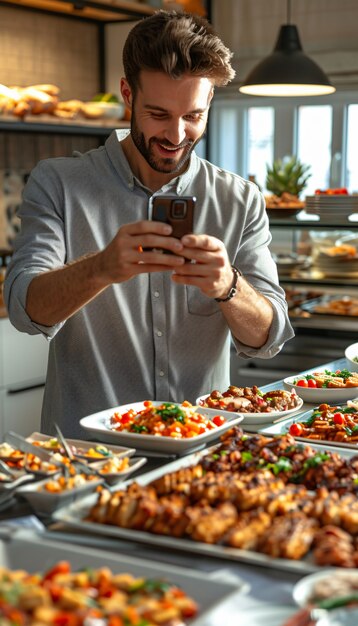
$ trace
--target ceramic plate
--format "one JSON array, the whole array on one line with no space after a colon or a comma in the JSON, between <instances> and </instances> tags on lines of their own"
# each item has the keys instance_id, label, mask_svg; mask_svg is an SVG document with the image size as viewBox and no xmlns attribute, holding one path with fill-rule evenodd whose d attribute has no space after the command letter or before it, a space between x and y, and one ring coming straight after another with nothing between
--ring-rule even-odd
<instances>
[{"instance_id":1,"label":"ceramic plate","mask_svg":"<svg viewBox=\"0 0 358 626\"><path fill-rule=\"evenodd\" d=\"M346 568L330 568L304 577L295 584L293 591L293 598L299 607L306 607L312 604L312 599L314 596L320 598L321 596L315 594L316 584L325 585L325 599L328 599L339 596L334 590L342 589L343 595L347 595L345 589L350 589L349 594L352 590L348 581L353 579L354 583L354 592L357 593L358 589L358 570ZM347 587L342 588L342 584L344 584L347 580ZM338 582L340 578L343 582Z\"/></svg>"},{"instance_id":2,"label":"ceramic plate","mask_svg":"<svg viewBox=\"0 0 358 626\"><path fill-rule=\"evenodd\" d=\"M137 402L116 407L99 412L81 419L80 422L81 426L87 430L98 435L104 441L116 442L144 450L157 451L165 453L183 454L200 449L210 442L220 437L227 429L243 420L243 416L226 411L210 409L198 407L198 412L210 419L217 415L222 415L225 419L225 423L211 431L197 436L185 439L174 439L170 437L166 437L153 435L139 434L128 432L111 430L109 423L110 418L115 412L124 413L131 409L138 411L144 409L144 402ZM153 406L160 406L164 401L153 401Z\"/></svg>"},{"instance_id":3,"label":"ceramic plate","mask_svg":"<svg viewBox=\"0 0 358 626\"><path fill-rule=\"evenodd\" d=\"M99 479L90 481L78 487L57 493L49 492L43 489L44 485L51 479L47 479L20 487L16 490L16 495L26 499L35 512L41 514L50 515L62 507L68 505L89 494L95 491L98 486L105 481L98 478Z\"/></svg>"},{"instance_id":4,"label":"ceramic plate","mask_svg":"<svg viewBox=\"0 0 358 626\"><path fill-rule=\"evenodd\" d=\"M338 404L358 397L358 387L342 388L312 388L302 387L294 384L293 381L298 380L301 376L299 375L289 377L284 379L284 385L289 389L295 389L298 395L302 398L304 402L317 405L318 404L325 403L334 406Z\"/></svg>"},{"instance_id":5,"label":"ceramic plate","mask_svg":"<svg viewBox=\"0 0 358 626\"><path fill-rule=\"evenodd\" d=\"M103 467L108 461L97 461L91 464L91 468L95 468L103 477L109 486L116 485L120 482L125 480L133 473L145 464L148 460L144 457L137 457L133 458L130 458L128 467L121 471L113 472L103 472L101 471Z\"/></svg>"},{"instance_id":6,"label":"ceramic plate","mask_svg":"<svg viewBox=\"0 0 358 626\"><path fill-rule=\"evenodd\" d=\"M280 417L288 416L297 412L303 407L303 401L300 397L299 400L298 405L292 409L284 411L274 411L262 413L236 413L243 417L242 426L245 430L246 426L257 425L268 423L272 423L273 420ZM196 402L199 406L201 401L205 401L208 395L197 398ZM215 411L215 408L210 410ZM235 415L235 412L230 412ZM199 407L203 408L204 411L204 407Z\"/></svg>"},{"instance_id":7,"label":"ceramic plate","mask_svg":"<svg viewBox=\"0 0 358 626\"><path fill-rule=\"evenodd\" d=\"M349 371L356 372L358 371L358 361L354 361L353 359L358 357L358 343L356 343L349 345L345 350L345 357L347 361L347 367Z\"/></svg>"},{"instance_id":8,"label":"ceramic plate","mask_svg":"<svg viewBox=\"0 0 358 626\"><path fill-rule=\"evenodd\" d=\"M126 447L113 445L107 448L109 453L108 456L100 456L96 457L88 454L88 451L97 447L103 447L102 443L94 441L90 441L66 438L66 440L73 450L75 456L80 459L85 459L87 462L104 460L114 454L117 458L128 456L133 456L135 453L135 449ZM57 440L57 438L38 432L33 432L27 439L31 442L47 442ZM57 449L53 451L57 451Z\"/></svg>"}]
</instances>

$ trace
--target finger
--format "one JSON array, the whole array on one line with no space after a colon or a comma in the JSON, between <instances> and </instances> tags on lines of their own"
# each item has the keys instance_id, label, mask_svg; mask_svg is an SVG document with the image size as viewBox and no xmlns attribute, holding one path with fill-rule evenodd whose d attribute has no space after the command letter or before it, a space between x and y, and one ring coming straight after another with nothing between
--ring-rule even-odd
<instances>
[{"instance_id":1,"label":"finger","mask_svg":"<svg viewBox=\"0 0 358 626\"><path fill-rule=\"evenodd\" d=\"M143 221L132 223L127 224L121 227L121 232L128 235L139 235L149 233L157 234L165 236L166 235L170 235L172 231L171 225L166 223L162 222L147 220L143 220Z\"/></svg>"},{"instance_id":2,"label":"finger","mask_svg":"<svg viewBox=\"0 0 358 626\"><path fill-rule=\"evenodd\" d=\"M204 234L198 235L192 234L182 236L181 241L185 247L192 248L196 248L213 252L218 250L225 249L224 245L222 241L214 237Z\"/></svg>"}]
</instances>

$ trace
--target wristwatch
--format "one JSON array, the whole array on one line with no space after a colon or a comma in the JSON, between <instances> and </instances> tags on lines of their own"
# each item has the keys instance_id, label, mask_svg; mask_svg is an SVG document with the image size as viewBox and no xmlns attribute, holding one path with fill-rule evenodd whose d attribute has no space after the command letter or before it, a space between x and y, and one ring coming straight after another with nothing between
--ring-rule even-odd
<instances>
[{"instance_id":1,"label":"wristwatch","mask_svg":"<svg viewBox=\"0 0 358 626\"><path fill-rule=\"evenodd\" d=\"M220 302L226 302L233 298L235 295L237 291L237 283L239 276L242 276L242 272L234 266L232 264L233 277L233 281L230 289L228 294L226 298L215 298L215 301Z\"/></svg>"}]
</instances>

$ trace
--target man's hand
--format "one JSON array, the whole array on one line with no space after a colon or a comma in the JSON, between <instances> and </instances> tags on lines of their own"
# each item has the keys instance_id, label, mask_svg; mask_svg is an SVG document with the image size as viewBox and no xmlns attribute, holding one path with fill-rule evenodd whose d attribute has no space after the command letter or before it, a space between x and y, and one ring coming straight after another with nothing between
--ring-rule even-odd
<instances>
[{"instance_id":1,"label":"man's hand","mask_svg":"<svg viewBox=\"0 0 358 626\"><path fill-rule=\"evenodd\" d=\"M160 222L147 220L124 225L120 228L111 243L102 251L100 261L100 273L111 283L119 283L130 279L137 274L173 270L183 265L185 261L184 257L180 256L184 247L180 240L170 236L172 229L170 225ZM165 254L162 250L168 250L174 254Z\"/></svg>"},{"instance_id":2,"label":"man's hand","mask_svg":"<svg viewBox=\"0 0 358 626\"><path fill-rule=\"evenodd\" d=\"M197 235L191 234L184 236L181 240L183 247L181 254L191 261L175 268L172 278L175 283L196 286L206 295L210 298L225 298L229 292L233 281L233 274L230 261L225 247L222 241L214 237L206 235Z\"/></svg>"}]
</instances>

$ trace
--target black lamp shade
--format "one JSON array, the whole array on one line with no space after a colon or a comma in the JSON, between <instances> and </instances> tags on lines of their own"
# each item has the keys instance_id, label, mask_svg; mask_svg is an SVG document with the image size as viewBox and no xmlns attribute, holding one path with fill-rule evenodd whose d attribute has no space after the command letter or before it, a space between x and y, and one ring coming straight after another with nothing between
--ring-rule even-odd
<instances>
[{"instance_id":1,"label":"black lamp shade","mask_svg":"<svg viewBox=\"0 0 358 626\"><path fill-rule=\"evenodd\" d=\"M291 96L296 95L322 95L336 91L325 74L316 63L304 54L301 44L298 31L296 26L290 24L281 26L277 41L273 52L256 66L249 74L240 89L244 93L259 95Z\"/></svg>"}]
</instances>

